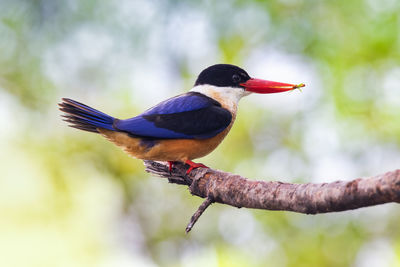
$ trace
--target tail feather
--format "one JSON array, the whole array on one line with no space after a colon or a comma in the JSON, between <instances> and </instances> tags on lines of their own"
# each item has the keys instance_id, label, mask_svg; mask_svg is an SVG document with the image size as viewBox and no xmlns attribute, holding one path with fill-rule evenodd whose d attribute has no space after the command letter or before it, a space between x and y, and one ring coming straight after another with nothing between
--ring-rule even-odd
<instances>
[{"instance_id":1,"label":"tail feather","mask_svg":"<svg viewBox=\"0 0 400 267\"><path fill-rule=\"evenodd\" d=\"M68 122L70 127L76 128L81 130L98 133L100 132L96 128L102 128L110 130L115 130L113 127L114 118L106 114L99 111L88 106L68 98L63 98L62 100L63 102L59 104L61 110L66 114L62 115L64 121Z\"/></svg>"}]
</instances>

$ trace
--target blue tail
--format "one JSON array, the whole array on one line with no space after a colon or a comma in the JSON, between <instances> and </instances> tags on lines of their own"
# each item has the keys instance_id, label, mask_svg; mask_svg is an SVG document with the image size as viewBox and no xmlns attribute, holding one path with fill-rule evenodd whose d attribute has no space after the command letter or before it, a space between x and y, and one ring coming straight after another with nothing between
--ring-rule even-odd
<instances>
[{"instance_id":1,"label":"blue tail","mask_svg":"<svg viewBox=\"0 0 400 267\"><path fill-rule=\"evenodd\" d=\"M68 126L79 129L86 131L98 133L97 128L102 128L115 131L113 127L114 118L97 110L76 101L66 98L61 99L63 102L59 104L60 108L66 115L62 115L65 119L63 120L71 124Z\"/></svg>"}]
</instances>

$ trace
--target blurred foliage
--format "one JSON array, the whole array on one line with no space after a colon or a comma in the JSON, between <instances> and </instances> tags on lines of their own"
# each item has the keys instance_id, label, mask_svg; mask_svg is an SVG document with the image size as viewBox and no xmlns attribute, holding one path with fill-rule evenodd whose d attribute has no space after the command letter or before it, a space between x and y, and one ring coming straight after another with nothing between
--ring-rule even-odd
<instances>
[{"instance_id":1,"label":"blurred foliage","mask_svg":"<svg viewBox=\"0 0 400 267\"><path fill-rule=\"evenodd\" d=\"M372 175L400 167L400 2L395 0L310 1L306 0L253 1L191 1L143 0L104 1L1 0L0 5L0 138L2 174L0 180L0 261L2 266L400 266L400 208L393 204L334 214L311 216L281 212L244 210L216 204L208 210L188 236L184 234L185 224L201 202L185 189L147 175L140 161L131 158L98 136L69 129L60 119L56 104L61 97L71 97L116 116L127 118L164 99L189 89L198 73L206 66L220 62L239 64L261 78L307 83L303 92L258 97L250 96L242 101L236 124L220 148L200 161L212 167L260 179L274 179L296 182L350 179L363 175Z\"/></svg>"}]
</instances>

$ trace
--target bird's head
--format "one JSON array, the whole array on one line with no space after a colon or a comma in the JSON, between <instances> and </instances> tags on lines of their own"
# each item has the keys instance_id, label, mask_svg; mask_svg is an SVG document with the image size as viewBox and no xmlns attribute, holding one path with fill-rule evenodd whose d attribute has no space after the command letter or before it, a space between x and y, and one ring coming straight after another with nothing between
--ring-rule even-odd
<instances>
[{"instance_id":1,"label":"bird's head","mask_svg":"<svg viewBox=\"0 0 400 267\"><path fill-rule=\"evenodd\" d=\"M298 85L251 78L246 71L234 65L226 64L216 64L204 69L199 75L192 90L209 95L216 94L224 94L225 97L230 96L238 101L242 97L254 93L266 94L269 93L276 93L288 91L305 86L304 84L298 84Z\"/></svg>"}]
</instances>

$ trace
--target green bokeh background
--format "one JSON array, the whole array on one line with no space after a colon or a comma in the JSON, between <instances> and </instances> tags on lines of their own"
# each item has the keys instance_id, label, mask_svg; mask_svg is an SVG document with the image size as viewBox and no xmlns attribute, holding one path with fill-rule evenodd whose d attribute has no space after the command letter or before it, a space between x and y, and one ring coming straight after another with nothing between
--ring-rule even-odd
<instances>
[{"instance_id":1,"label":"green bokeh background","mask_svg":"<svg viewBox=\"0 0 400 267\"><path fill-rule=\"evenodd\" d=\"M256 1L210 1L114 0L106 1L0 0L0 184L0 266L358 266L400 266L400 206L390 204L353 211L313 216L292 213L238 209L217 204L208 209L188 236L183 233L186 223L201 202L184 188L146 174L141 161L131 158L99 136L74 130L61 121L57 105L61 97L71 97L117 117L130 117L166 98L188 90L202 68L217 63L229 63L241 65L253 76L277 81L307 84L302 93L298 91L276 95L250 96L242 100L237 120L230 134L218 149L200 161L212 167L258 179L298 182L326 182L374 175L400 167L400 2L395 0L308 1L304 0Z\"/></svg>"}]
</instances>

